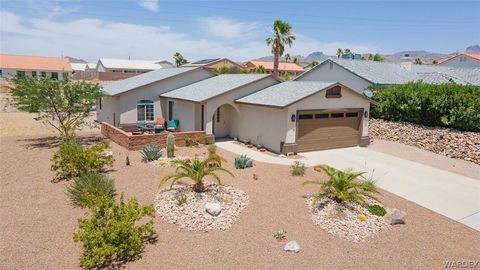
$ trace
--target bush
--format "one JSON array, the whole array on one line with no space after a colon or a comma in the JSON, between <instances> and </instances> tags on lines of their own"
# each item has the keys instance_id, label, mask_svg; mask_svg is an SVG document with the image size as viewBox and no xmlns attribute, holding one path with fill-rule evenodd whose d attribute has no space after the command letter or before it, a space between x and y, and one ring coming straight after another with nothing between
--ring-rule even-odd
<instances>
[{"instance_id":1,"label":"bush","mask_svg":"<svg viewBox=\"0 0 480 270\"><path fill-rule=\"evenodd\" d=\"M380 104L372 110L371 115L374 117L395 121L405 121L428 126L438 126L454 128L460 130L480 132L480 87L476 86L468 86L453 84L443 84L439 85L427 84L419 82L402 85L380 86L373 86L370 88L375 92L373 99Z\"/></svg>"},{"instance_id":2,"label":"bush","mask_svg":"<svg viewBox=\"0 0 480 270\"><path fill-rule=\"evenodd\" d=\"M291 174L294 176L303 176L305 173L305 164L298 161L295 161L291 166Z\"/></svg>"},{"instance_id":3,"label":"bush","mask_svg":"<svg viewBox=\"0 0 480 270\"><path fill-rule=\"evenodd\" d=\"M273 234L273 237L278 240L285 240L286 238L286 236L287 232L285 230L281 229L277 231Z\"/></svg>"},{"instance_id":4,"label":"bush","mask_svg":"<svg viewBox=\"0 0 480 270\"><path fill-rule=\"evenodd\" d=\"M211 144L209 145L208 145L207 149L210 155L211 154L215 154L216 152L217 146L215 144Z\"/></svg>"},{"instance_id":5,"label":"bush","mask_svg":"<svg viewBox=\"0 0 480 270\"><path fill-rule=\"evenodd\" d=\"M380 216L384 216L386 213L387 212L384 207L383 207L379 205L375 204L368 207L368 211L373 215Z\"/></svg>"},{"instance_id":6,"label":"bush","mask_svg":"<svg viewBox=\"0 0 480 270\"><path fill-rule=\"evenodd\" d=\"M185 137L185 142L187 147L194 146L198 146L198 142L197 141L194 137L188 136Z\"/></svg>"},{"instance_id":7,"label":"bush","mask_svg":"<svg viewBox=\"0 0 480 270\"><path fill-rule=\"evenodd\" d=\"M89 173L76 178L75 178L73 183L67 188L67 194L71 200L74 204L83 207L92 207L100 201L104 199L113 198L115 194L115 190L114 183L113 179L108 178L102 174L96 173Z\"/></svg>"},{"instance_id":8,"label":"bush","mask_svg":"<svg viewBox=\"0 0 480 270\"><path fill-rule=\"evenodd\" d=\"M152 161L157 160L163 156L159 147L153 144L148 144L141 152L143 157L142 160L144 162L148 162Z\"/></svg>"},{"instance_id":9,"label":"bush","mask_svg":"<svg viewBox=\"0 0 480 270\"><path fill-rule=\"evenodd\" d=\"M57 172L51 182L58 182L65 179L69 179L83 175L92 172L103 172L106 166L113 166L114 159L113 157L104 153L108 146L107 144L99 144L85 148L75 141L70 141L60 143L60 148L54 155L52 159L53 165L52 163L51 170Z\"/></svg>"},{"instance_id":10,"label":"bush","mask_svg":"<svg viewBox=\"0 0 480 270\"><path fill-rule=\"evenodd\" d=\"M83 241L83 248L80 260L83 267L87 268L108 266L115 262L133 261L139 259L141 253L144 247L145 241L155 233L152 219L141 225L135 224L146 217L154 218L154 209L153 205L141 206L135 198L130 199L126 204L122 196L119 203L109 199L102 200L99 204L92 209L92 214L91 218L83 218L78 220L80 230L73 235L74 242Z\"/></svg>"},{"instance_id":11,"label":"bush","mask_svg":"<svg viewBox=\"0 0 480 270\"><path fill-rule=\"evenodd\" d=\"M245 155L241 155L240 157L236 158L235 159L234 164L236 169L243 169L254 166L252 160Z\"/></svg>"}]
</instances>

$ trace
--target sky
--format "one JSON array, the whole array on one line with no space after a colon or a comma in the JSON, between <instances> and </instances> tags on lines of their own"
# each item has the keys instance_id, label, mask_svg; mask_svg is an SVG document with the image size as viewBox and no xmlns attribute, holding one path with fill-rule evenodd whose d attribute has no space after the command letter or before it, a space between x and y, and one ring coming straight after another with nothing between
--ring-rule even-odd
<instances>
[{"instance_id":1,"label":"sky","mask_svg":"<svg viewBox=\"0 0 480 270\"><path fill-rule=\"evenodd\" d=\"M480 0L446 0L440 1L426 0L410 1L406 0L306 1L268 0L246 1L224 0L198 0L192 1L172 0L0 0L0 53L52 56L70 56L95 62L100 58L126 58L144 60L171 60L175 52L181 52L187 60L195 60L207 58L227 57L237 61L243 61L272 54L264 39L272 35L273 20L280 19L286 21L292 26L297 38L292 47L285 50L291 55L307 55L312 52L320 51L333 56L338 48L349 48L356 53L381 53L386 54L409 50L424 50L432 52L449 53L464 50L468 46L480 43Z\"/></svg>"}]
</instances>

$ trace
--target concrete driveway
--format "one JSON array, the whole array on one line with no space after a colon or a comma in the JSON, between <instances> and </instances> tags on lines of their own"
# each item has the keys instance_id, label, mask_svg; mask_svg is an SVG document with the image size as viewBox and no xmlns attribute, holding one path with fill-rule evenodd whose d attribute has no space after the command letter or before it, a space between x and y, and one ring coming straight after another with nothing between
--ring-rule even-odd
<instances>
[{"instance_id":1,"label":"concrete driveway","mask_svg":"<svg viewBox=\"0 0 480 270\"><path fill-rule=\"evenodd\" d=\"M378 186L383 189L466 225L480 231L480 181L467 177L400 158L360 147L347 148L301 153L305 157L299 160L310 166L321 164L326 164L339 169L353 168L355 170L364 171L373 176ZM294 160L265 154L242 146L230 141L216 142L218 147L239 154L245 154L257 161L277 164L290 165Z\"/></svg>"}]
</instances>

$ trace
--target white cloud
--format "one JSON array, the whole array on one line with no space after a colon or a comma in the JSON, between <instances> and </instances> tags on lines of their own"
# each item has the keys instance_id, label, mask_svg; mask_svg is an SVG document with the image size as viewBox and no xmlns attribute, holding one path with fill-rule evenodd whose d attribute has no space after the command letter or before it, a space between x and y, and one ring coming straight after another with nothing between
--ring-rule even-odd
<instances>
[{"instance_id":1,"label":"white cloud","mask_svg":"<svg viewBox=\"0 0 480 270\"><path fill-rule=\"evenodd\" d=\"M137 0L137 3L142 7L148 10L153 12L157 12L158 10L158 0Z\"/></svg>"},{"instance_id":2,"label":"white cloud","mask_svg":"<svg viewBox=\"0 0 480 270\"><path fill-rule=\"evenodd\" d=\"M156 59L164 59L172 61L172 56L176 51L180 52L189 60L218 57L227 57L237 61L243 61L264 56L270 55L270 48L265 44L264 39L268 33L253 37L243 39L241 43L222 39L196 38L189 35L172 30L169 26L149 26L105 21L96 19L83 19L66 21L53 18L37 19L39 18L27 19L10 12L0 10L0 45L2 53L54 56L66 55L85 59L92 62L101 57L143 59L149 60ZM341 42L320 42L314 39L298 35L292 49L286 49L291 55L298 54L306 55L314 51L321 51L333 55L338 47L348 47L356 52L375 51L368 45L358 45Z\"/></svg>"},{"instance_id":3,"label":"white cloud","mask_svg":"<svg viewBox=\"0 0 480 270\"><path fill-rule=\"evenodd\" d=\"M202 17L198 19L199 25L202 30L208 34L218 38L227 39L249 39L257 35L262 32L262 28L264 28L264 25L258 22L242 22L236 21L223 17L216 17Z\"/></svg>"}]
</instances>

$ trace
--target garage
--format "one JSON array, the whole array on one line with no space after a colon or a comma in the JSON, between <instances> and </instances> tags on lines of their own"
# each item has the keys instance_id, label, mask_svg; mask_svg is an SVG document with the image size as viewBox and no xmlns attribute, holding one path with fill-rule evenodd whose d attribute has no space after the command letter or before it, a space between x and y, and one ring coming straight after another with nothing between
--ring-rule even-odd
<instances>
[{"instance_id":1,"label":"garage","mask_svg":"<svg viewBox=\"0 0 480 270\"><path fill-rule=\"evenodd\" d=\"M362 109L350 109L348 110L336 110L332 111L326 110L302 111L297 112L298 117L297 126L296 143L297 141L298 152L312 151L336 148L346 147L359 145L360 141L361 132L360 128Z\"/></svg>"}]
</instances>

